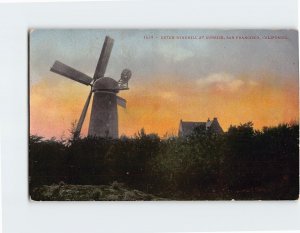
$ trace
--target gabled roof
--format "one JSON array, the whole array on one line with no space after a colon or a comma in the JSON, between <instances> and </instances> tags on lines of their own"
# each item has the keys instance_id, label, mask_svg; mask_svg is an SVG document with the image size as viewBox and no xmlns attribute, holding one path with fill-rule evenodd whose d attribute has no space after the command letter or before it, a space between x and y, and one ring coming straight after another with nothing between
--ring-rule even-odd
<instances>
[{"instance_id":1,"label":"gabled roof","mask_svg":"<svg viewBox=\"0 0 300 233\"><path fill-rule=\"evenodd\" d=\"M206 123L206 128L210 127L213 121L208 120Z\"/></svg>"},{"instance_id":2,"label":"gabled roof","mask_svg":"<svg viewBox=\"0 0 300 233\"><path fill-rule=\"evenodd\" d=\"M181 119L180 123L178 135L181 136L186 136L192 134L195 128L200 126L203 127L203 130L210 130L211 132L218 133L223 133L223 131L219 123L218 122L217 118L214 118L212 121L208 119L207 122L200 122L182 121Z\"/></svg>"},{"instance_id":3,"label":"gabled roof","mask_svg":"<svg viewBox=\"0 0 300 233\"><path fill-rule=\"evenodd\" d=\"M206 122L192 122L183 121L179 122L181 123L181 132L185 134L183 135L188 135L192 133L195 128L201 126L206 127Z\"/></svg>"}]
</instances>

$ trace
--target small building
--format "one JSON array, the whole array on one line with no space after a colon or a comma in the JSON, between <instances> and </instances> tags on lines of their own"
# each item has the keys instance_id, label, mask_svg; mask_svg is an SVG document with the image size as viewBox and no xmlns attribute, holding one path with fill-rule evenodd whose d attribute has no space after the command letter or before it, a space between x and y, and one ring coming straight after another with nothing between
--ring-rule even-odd
<instances>
[{"instance_id":1,"label":"small building","mask_svg":"<svg viewBox=\"0 0 300 233\"><path fill-rule=\"evenodd\" d=\"M216 134L221 134L224 132L218 121L219 120L215 117L212 121L208 118L207 122L194 122L184 121L180 120L178 135L180 137L185 137L192 134L195 128L198 128L203 130L204 131L209 131Z\"/></svg>"}]
</instances>

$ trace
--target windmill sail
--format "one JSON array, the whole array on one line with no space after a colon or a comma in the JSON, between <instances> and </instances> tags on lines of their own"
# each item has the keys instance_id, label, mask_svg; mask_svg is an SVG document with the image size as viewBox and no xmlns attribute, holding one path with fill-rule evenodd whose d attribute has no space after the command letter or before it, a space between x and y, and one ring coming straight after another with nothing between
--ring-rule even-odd
<instances>
[{"instance_id":1,"label":"windmill sail","mask_svg":"<svg viewBox=\"0 0 300 233\"><path fill-rule=\"evenodd\" d=\"M126 108L126 103L128 102L124 99L118 96L117 97L117 104L122 107L125 108Z\"/></svg>"},{"instance_id":2,"label":"windmill sail","mask_svg":"<svg viewBox=\"0 0 300 233\"><path fill-rule=\"evenodd\" d=\"M98 61L94 75L94 80L104 77L104 76L106 69L110 56L112 49L114 41L113 39L107 36L106 35L105 39L101 52L100 57Z\"/></svg>"},{"instance_id":3,"label":"windmill sail","mask_svg":"<svg viewBox=\"0 0 300 233\"><path fill-rule=\"evenodd\" d=\"M73 68L66 65L61 62L57 61L56 60L54 64L51 68L50 71L64 76L73 80L81 83L89 86L93 79L90 77L81 72L76 70Z\"/></svg>"},{"instance_id":4,"label":"windmill sail","mask_svg":"<svg viewBox=\"0 0 300 233\"><path fill-rule=\"evenodd\" d=\"M79 137L81 130L82 126L87 112L91 97L92 93L92 90L91 90L86 101L82 112L76 128L76 135L78 135Z\"/></svg>"}]
</instances>

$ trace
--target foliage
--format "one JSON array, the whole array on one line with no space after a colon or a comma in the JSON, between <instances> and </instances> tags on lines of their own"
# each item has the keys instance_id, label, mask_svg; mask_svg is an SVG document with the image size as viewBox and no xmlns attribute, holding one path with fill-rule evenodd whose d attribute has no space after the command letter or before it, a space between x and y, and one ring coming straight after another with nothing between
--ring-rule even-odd
<instances>
[{"instance_id":1,"label":"foliage","mask_svg":"<svg viewBox=\"0 0 300 233\"><path fill-rule=\"evenodd\" d=\"M299 191L299 124L282 124L275 127L266 127L261 130L253 130L253 123L249 122L238 126L231 126L226 134L217 135L197 128L189 137L173 137L161 139L155 134L146 134L142 128L132 139L124 136L119 139L87 137L86 138L72 137L67 142L53 138L48 140L36 135L31 135L29 141L29 160L30 192L41 185L48 185L62 181L68 184L85 185L107 185L115 181L124 183L133 189L137 189L169 199L297 199Z\"/></svg>"},{"instance_id":2,"label":"foliage","mask_svg":"<svg viewBox=\"0 0 300 233\"><path fill-rule=\"evenodd\" d=\"M140 191L134 189L132 190L125 186L123 183L114 182L109 185L72 185L68 184L60 185L55 184L51 185L44 185L37 187L33 188L31 195L31 200L42 201L130 201L153 200L163 200L163 199L150 194L144 193Z\"/></svg>"}]
</instances>

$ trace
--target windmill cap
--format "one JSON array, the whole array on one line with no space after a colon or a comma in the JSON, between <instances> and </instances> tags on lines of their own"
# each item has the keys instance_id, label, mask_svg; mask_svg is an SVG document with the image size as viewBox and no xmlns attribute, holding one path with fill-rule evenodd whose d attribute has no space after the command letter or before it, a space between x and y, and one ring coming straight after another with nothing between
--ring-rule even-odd
<instances>
[{"instance_id":1,"label":"windmill cap","mask_svg":"<svg viewBox=\"0 0 300 233\"><path fill-rule=\"evenodd\" d=\"M118 89L118 82L113 79L108 77L103 77L105 78L101 78L97 79L93 85L93 91L102 90L111 90L118 91L119 87Z\"/></svg>"}]
</instances>

